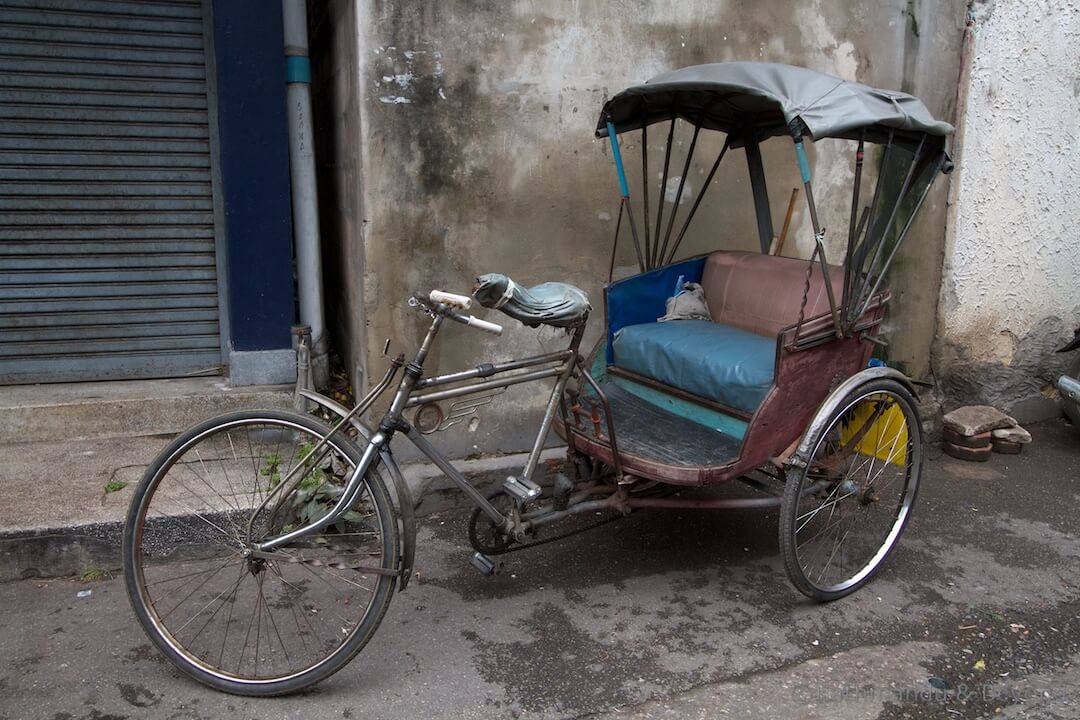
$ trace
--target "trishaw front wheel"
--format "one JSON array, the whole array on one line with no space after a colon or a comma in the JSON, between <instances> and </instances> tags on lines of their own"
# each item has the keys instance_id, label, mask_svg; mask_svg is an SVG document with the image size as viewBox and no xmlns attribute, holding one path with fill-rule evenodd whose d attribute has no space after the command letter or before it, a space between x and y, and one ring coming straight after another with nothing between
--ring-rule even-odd
<instances>
[{"instance_id":1,"label":"trishaw front wheel","mask_svg":"<svg viewBox=\"0 0 1080 720\"><path fill-rule=\"evenodd\" d=\"M896 380L885 378L866 382L847 394L810 440L811 452L805 468L787 482L781 512L779 539L786 571L795 588L815 600L828 601L848 595L867 583L891 554L910 516L917 494L921 469L922 436L916 401L907 388Z\"/></svg>"},{"instance_id":2,"label":"trishaw front wheel","mask_svg":"<svg viewBox=\"0 0 1080 720\"><path fill-rule=\"evenodd\" d=\"M332 524L266 553L252 550L251 545L322 517L339 497L362 452L341 433L322 443L331 429L309 416L276 410L238 411L208 420L180 436L153 461L136 490L124 530L123 553L127 591L137 618L153 643L181 670L212 688L239 695L268 696L291 693L328 677L349 662L370 639L386 611L395 586L398 557L397 523L390 497L376 472L369 472L348 512Z\"/></svg>"}]
</instances>

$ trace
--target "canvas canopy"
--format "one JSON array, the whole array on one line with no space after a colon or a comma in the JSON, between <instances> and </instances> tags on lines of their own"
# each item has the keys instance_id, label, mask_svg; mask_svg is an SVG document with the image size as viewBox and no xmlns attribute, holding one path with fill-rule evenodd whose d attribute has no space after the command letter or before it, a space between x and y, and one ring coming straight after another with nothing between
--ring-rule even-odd
<instances>
[{"instance_id":1,"label":"canvas canopy","mask_svg":"<svg viewBox=\"0 0 1080 720\"><path fill-rule=\"evenodd\" d=\"M613 123L618 133L669 120L675 115L704 128L740 135L752 129L758 138L789 134L788 123L800 119L812 140L829 137L858 138L864 130L867 142L886 142L892 129L897 140L920 137L922 133L942 138L952 133L952 126L933 117L920 100L905 93L874 88L808 69L782 64L750 62L730 62L694 66L668 72L621 92L606 103L601 114L596 132L597 137L607 137L607 122Z\"/></svg>"}]
</instances>

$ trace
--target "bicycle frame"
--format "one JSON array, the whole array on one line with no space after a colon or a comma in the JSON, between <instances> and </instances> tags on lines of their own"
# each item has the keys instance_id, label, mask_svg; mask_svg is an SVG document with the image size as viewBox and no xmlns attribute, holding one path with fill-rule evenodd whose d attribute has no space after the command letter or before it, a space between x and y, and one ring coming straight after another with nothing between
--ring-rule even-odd
<instances>
[{"instance_id":1,"label":"bicycle frame","mask_svg":"<svg viewBox=\"0 0 1080 720\"><path fill-rule=\"evenodd\" d=\"M365 410L388 389L399 367L405 369L389 408L365 446L362 456L346 483L343 493L329 512L313 522L272 538L251 545L252 551L263 552L280 547L331 524L343 515L357 499L365 476L396 433L401 432L491 519L507 532L512 531L513 521L504 515L457 470L449 460L404 418L405 410L428 403L455 398L489 390L555 378L555 383L547 402L541 425L520 477L507 479L507 485L517 485L515 495L528 499L539 495L540 487L531 481L568 380L581 362L578 352L585 328L585 320L573 328L569 346L566 350L492 364L487 362L472 369L423 378L423 365L449 309L440 305L433 308L424 307L433 318L426 336L412 361L405 365L403 355L396 358L384 377L353 410L339 420L328 435L309 454L314 457L331 437L359 413ZM440 390L415 393L474 379L481 381ZM278 491L291 485L287 476L278 486ZM526 370L499 378L493 377L522 370ZM264 500L263 506L275 495L276 491Z\"/></svg>"}]
</instances>

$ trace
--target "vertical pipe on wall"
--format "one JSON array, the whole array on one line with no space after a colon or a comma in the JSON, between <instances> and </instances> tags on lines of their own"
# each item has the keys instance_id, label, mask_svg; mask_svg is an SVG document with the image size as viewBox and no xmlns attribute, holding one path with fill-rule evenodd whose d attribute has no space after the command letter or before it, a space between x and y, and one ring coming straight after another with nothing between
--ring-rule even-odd
<instances>
[{"instance_id":1,"label":"vertical pipe on wall","mask_svg":"<svg viewBox=\"0 0 1080 720\"><path fill-rule=\"evenodd\" d=\"M301 322L311 328L311 365L316 387L326 387L328 380L328 341L325 329L322 283L322 273L312 123L306 6L305 0L282 0L282 8L286 62L286 96L289 133L289 148L294 237Z\"/></svg>"}]
</instances>

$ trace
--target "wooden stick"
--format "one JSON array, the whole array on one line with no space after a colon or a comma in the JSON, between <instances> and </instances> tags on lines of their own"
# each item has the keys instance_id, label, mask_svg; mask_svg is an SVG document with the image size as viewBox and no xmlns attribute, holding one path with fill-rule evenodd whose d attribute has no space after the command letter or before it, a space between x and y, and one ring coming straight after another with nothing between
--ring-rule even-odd
<instances>
[{"instance_id":1,"label":"wooden stick","mask_svg":"<svg viewBox=\"0 0 1080 720\"><path fill-rule=\"evenodd\" d=\"M795 187L792 192L786 214L783 226L777 242L775 250L772 254L777 256L782 255L783 249L796 203L799 192L799 188Z\"/></svg>"}]
</instances>

